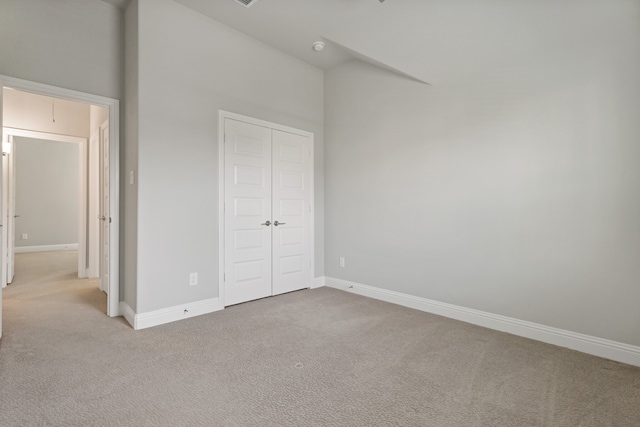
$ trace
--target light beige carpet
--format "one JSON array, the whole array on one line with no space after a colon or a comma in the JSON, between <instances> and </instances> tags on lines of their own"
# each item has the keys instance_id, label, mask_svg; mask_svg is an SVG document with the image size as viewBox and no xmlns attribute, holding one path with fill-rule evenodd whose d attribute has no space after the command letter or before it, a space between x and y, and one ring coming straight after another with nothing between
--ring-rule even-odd
<instances>
[{"instance_id":1,"label":"light beige carpet","mask_svg":"<svg viewBox=\"0 0 640 427\"><path fill-rule=\"evenodd\" d=\"M16 282L4 290L4 336L0 342L0 426L357 426L640 426L640 369L564 349L327 288L303 291L235 306L216 313L136 332L121 318L111 319L105 316L106 297L97 290L96 281L75 280L75 253L69 252L18 255Z\"/></svg>"}]
</instances>

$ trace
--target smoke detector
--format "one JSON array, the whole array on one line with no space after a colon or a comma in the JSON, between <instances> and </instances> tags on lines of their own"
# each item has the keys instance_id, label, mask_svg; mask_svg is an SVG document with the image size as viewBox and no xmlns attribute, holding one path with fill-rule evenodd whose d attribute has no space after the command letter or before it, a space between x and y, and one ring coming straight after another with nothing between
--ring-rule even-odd
<instances>
[{"instance_id":1,"label":"smoke detector","mask_svg":"<svg viewBox=\"0 0 640 427\"><path fill-rule=\"evenodd\" d=\"M317 41L312 44L313 49L317 52L321 52L324 48L325 47L325 43L321 41Z\"/></svg>"},{"instance_id":2,"label":"smoke detector","mask_svg":"<svg viewBox=\"0 0 640 427\"><path fill-rule=\"evenodd\" d=\"M238 3L241 4L247 8L254 4L257 0L234 0Z\"/></svg>"}]
</instances>

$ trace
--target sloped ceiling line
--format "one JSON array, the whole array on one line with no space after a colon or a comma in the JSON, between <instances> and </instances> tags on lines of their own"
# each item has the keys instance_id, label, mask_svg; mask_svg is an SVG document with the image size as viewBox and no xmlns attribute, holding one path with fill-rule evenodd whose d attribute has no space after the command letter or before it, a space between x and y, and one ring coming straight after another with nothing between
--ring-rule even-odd
<instances>
[{"instance_id":1,"label":"sloped ceiling line","mask_svg":"<svg viewBox=\"0 0 640 427\"><path fill-rule=\"evenodd\" d=\"M422 84L431 85L431 84L417 77L396 68L390 65L366 55L353 49L347 47L335 41L325 37L322 38L334 46L343 50L349 54L353 58L368 63L372 65L386 70L405 78L418 82Z\"/></svg>"}]
</instances>

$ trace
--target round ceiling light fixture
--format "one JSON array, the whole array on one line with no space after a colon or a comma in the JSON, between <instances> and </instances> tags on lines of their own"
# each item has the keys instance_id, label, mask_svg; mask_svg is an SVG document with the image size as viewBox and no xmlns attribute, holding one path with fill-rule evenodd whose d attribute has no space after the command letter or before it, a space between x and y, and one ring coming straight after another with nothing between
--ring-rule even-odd
<instances>
[{"instance_id":1,"label":"round ceiling light fixture","mask_svg":"<svg viewBox=\"0 0 640 427\"><path fill-rule=\"evenodd\" d=\"M321 41L315 41L312 46L315 52L320 52L324 49L325 45L325 43Z\"/></svg>"}]
</instances>

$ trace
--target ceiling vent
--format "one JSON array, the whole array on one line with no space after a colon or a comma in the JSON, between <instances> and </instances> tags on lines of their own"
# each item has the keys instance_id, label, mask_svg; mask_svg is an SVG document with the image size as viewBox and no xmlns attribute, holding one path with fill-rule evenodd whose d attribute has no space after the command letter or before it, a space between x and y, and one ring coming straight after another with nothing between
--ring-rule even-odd
<instances>
[{"instance_id":1,"label":"ceiling vent","mask_svg":"<svg viewBox=\"0 0 640 427\"><path fill-rule=\"evenodd\" d=\"M254 4L257 0L234 0L238 3L243 5L248 8L249 7Z\"/></svg>"}]
</instances>

